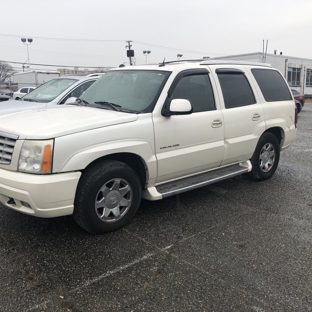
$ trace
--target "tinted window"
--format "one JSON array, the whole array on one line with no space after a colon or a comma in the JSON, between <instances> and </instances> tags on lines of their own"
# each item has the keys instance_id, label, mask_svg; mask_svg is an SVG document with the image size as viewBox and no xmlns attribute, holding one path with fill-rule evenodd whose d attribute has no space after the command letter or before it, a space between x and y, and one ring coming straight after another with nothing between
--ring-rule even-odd
<instances>
[{"instance_id":1,"label":"tinted window","mask_svg":"<svg viewBox=\"0 0 312 312\"><path fill-rule=\"evenodd\" d=\"M189 100L193 108L193 112L199 112L204 111L215 110L215 105L213 93L209 78L207 74L195 74L193 75L189 75L181 78L177 84L169 100L178 99L185 99Z\"/></svg>"},{"instance_id":2,"label":"tinted window","mask_svg":"<svg viewBox=\"0 0 312 312\"><path fill-rule=\"evenodd\" d=\"M277 101L292 100L292 97L288 87L285 81L279 72L274 70L258 69L252 69L252 72L261 90L264 97L267 102L273 101Z\"/></svg>"},{"instance_id":3,"label":"tinted window","mask_svg":"<svg viewBox=\"0 0 312 312\"><path fill-rule=\"evenodd\" d=\"M28 88L24 88L19 91L22 93L28 93Z\"/></svg>"},{"instance_id":4,"label":"tinted window","mask_svg":"<svg viewBox=\"0 0 312 312\"><path fill-rule=\"evenodd\" d=\"M223 95L225 105L226 109L254 104L256 103L254 95L248 81L243 72L227 72L225 71L218 73L218 76L220 83Z\"/></svg>"},{"instance_id":5,"label":"tinted window","mask_svg":"<svg viewBox=\"0 0 312 312\"><path fill-rule=\"evenodd\" d=\"M83 83L72 90L71 91L60 103L60 104L64 104L68 98L73 97L79 98L82 94L85 91L96 81L94 80L90 81L88 81Z\"/></svg>"}]
</instances>

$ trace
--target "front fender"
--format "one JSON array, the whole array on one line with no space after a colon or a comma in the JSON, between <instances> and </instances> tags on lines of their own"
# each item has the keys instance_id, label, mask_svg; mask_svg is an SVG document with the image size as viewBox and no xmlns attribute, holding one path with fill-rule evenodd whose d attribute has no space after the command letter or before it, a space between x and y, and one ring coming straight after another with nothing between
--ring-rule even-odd
<instances>
[{"instance_id":1,"label":"front fender","mask_svg":"<svg viewBox=\"0 0 312 312\"><path fill-rule=\"evenodd\" d=\"M77 150L66 158L61 160L60 157L55 156L53 166L53 172L69 172L73 171L82 170L86 168L89 164L97 160L106 156L112 155L116 155L122 153L130 153L138 156L144 161L149 173L149 177L152 178L156 177L157 171L157 166L156 159L155 155L151 146L148 142L142 141L128 140L130 141L107 142L81 149ZM56 142L56 148L55 155L60 155L60 153L56 150L61 149Z\"/></svg>"}]
</instances>

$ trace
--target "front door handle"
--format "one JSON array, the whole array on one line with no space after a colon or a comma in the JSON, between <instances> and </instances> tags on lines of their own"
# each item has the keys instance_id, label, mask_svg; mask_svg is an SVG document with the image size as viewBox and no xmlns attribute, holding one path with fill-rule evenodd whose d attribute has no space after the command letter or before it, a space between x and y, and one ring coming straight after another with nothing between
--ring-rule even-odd
<instances>
[{"instance_id":1,"label":"front door handle","mask_svg":"<svg viewBox=\"0 0 312 312\"><path fill-rule=\"evenodd\" d=\"M217 120L213 120L212 123L212 127L215 128L223 126L222 125L222 121L219 119L215 119Z\"/></svg>"}]
</instances>

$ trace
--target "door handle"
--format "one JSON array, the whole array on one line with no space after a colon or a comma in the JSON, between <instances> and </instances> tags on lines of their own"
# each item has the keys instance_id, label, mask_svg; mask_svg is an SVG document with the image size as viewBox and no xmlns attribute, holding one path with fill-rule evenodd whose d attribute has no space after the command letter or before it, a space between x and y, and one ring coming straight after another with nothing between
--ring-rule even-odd
<instances>
[{"instance_id":1,"label":"door handle","mask_svg":"<svg viewBox=\"0 0 312 312\"><path fill-rule=\"evenodd\" d=\"M261 116L259 115L261 114L255 113L252 115L252 120L256 120L260 119Z\"/></svg>"},{"instance_id":2,"label":"door handle","mask_svg":"<svg viewBox=\"0 0 312 312\"><path fill-rule=\"evenodd\" d=\"M223 126L222 125L222 121L218 119L219 120L213 120L212 123L212 127L215 128Z\"/></svg>"}]
</instances>

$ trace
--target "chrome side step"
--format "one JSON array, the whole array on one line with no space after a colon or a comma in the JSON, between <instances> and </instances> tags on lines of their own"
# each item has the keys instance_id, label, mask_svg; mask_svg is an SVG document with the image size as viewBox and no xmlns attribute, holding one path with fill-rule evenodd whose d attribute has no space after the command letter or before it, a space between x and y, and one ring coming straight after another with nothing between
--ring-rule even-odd
<instances>
[{"instance_id":1,"label":"chrome side step","mask_svg":"<svg viewBox=\"0 0 312 312\"><path fill-rule=\"evenodd\" d=\"M181 193L201 187L211 184L243 174L249 172L248 167L243 167L238 164L225 167L204 173L193 176L179 180L163 184L156 187L157 192L161 194L163 198L167 197Z\"/></svg>"}]
</instances>

